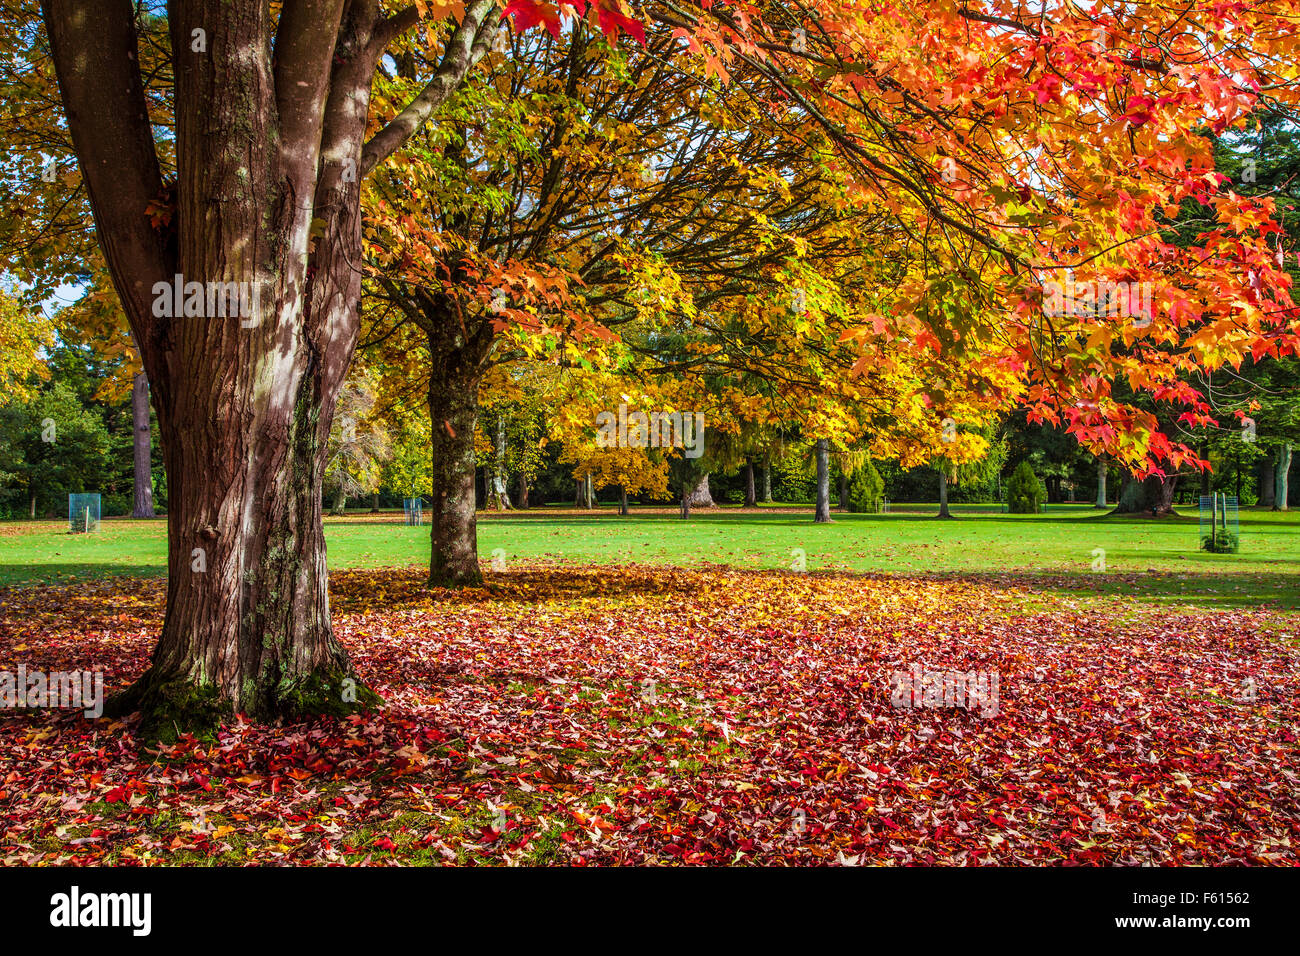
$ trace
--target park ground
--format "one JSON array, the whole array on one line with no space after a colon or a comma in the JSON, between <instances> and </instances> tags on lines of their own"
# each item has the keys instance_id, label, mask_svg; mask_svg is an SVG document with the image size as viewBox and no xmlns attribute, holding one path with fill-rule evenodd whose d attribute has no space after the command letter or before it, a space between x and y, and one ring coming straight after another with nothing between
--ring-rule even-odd
<instances>
[{"instance_id":1,"label":"park ground","mask_svg":"<svg viewBox=\"0 0 1300 956\"><path fill-rule=\"evenodd\" d=\"M400 516L359 514L328 521L333 619L361 674L387 702L371 715L277 728L234 723L215 740L149 747L133 738L131 721L87 721L69 712L0 712L0 863L840 863L1296 864L1300 834L1300 617L1300 516L1243 510L1238 555L1200 553L1195 519L1121 519L1066 505L1032 517L958 505L959 521L936 521L917 505L906 513L837 516L833 525L813 525L807 508L700 511L684 522L668 509L630 515L549 510L481 517L479 541L489 586L455 593L423 586L429 529L402 525ZM166 522L106 521L98 535L69 535L54 522L0 524L0 670L101 668L111 691L142 673L163 615ZM897 675L913 669L997 677L997 707L897 706Z\"/></svg>"}]
</instances>

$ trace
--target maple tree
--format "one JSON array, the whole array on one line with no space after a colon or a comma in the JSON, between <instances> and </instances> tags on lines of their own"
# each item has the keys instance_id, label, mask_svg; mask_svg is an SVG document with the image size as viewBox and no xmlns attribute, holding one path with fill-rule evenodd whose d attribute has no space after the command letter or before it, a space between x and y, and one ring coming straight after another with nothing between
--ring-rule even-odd
<instances>
[{"instance_id":1,"label":"maple tree","mask_svg":"<svg viewBox=\"0 0 1300 956\"><path fill-rule=\"evenodd\" d=\"M496 44L510 62L521 49L562 48L564 10L587 17L601 35L649 45L665 32L706 88L746 101L798 163L760 178L755 190L777 195L807 168L826 186L798 209L867 231L881 252L859 257L875 302L852 302L782 351L824 340L860 353L834 404L809 409L804 425L828 456L836 419L857 417L856 404L902 398L903 425L859 430L883 444L910 433L919 448L959 399L915 389L946 380L982 409L1015 400L995 379L1021 381L1032 412L1141 473L1201 462L1193 449L1167 435L1157 414L1122 398L1126 388L1174 408L1175 418L1202 423L1210 410L1184 372L1295 352L1300 341L1271 198L1242 196L1216 175L1210 139L1265 105L1294 103L1296 0L1242 1L1176 10L1149 3L947 3L664 4L546 3L387 4L374 0L290 0L275 7L193 0L137 9L125 1L46 0L41 36L21 1L7 5L5 26L27 53L36 122L17 115L13 137L44 124L50 146L72 146L78 169L60 170L81 197L67 213L86 227L87 211L151 383L171 492L169 605L153 668L125 703L199 722L235 708L261 718L337 709L351 666L329 623L320 514L328 432L358 338L364 260L374 251L362 229L362 181L399 182L426 157L426 133L453 133L464 117L439 114ZM484 309L502 288L525 351L572 348L581 330L598 337L613 317L565 307L577 277L595 289L597 279L547 257L457 256L402 256L428 232L412 215L392 214L404 235L387 281L412 281L412 264L426 266L435 316ZM682 329L737 312L721 301L755 293L749 276L826 278L838 255L824 245L802 259L751 245L748 258L695 256L705 274L656 308ZM252 316L157 315L154 295L175 276L206 286L240 282L258 304ZM605 270L648 277L662 267L653 255L615 245L593 257ZM1180 203L1191 198L1215 212L1190 244L1170 236ZM469 461L474 429L431 429L435 455ZM471 369L500 330L441 322L472 344ZM47 184L31 189L32 208L56 222L68 207ZM72 269L69 242L42 273L29 251L18 257L30 276ZM453 379L444 347L429 392ZM478 394L468 388L455 414L468 421ZM767 216L730 213L754 235ZM195 547L208 554L204 576L189 570ZM1084 293L1059 308L1059 286ZM503 14L527 42L500 32ZM31 213L4 222L7 235Z\"/></svg>"},{"instance_id":2,"label":"maple tree","mask_svg":"<svg viewBox=\"0 0 1300 956\"><path fill-rule=\"evenodd\" d=\"M26 308L13 296L0 289L0 403L26 399L30 394L28 387L30 377L43 375L45 371L40 355L42 348L53 344L53 328L41 312Z\"/></svg>"},{"instance_id":3,"label":"maple tree","mask_svg":"<svg viewBox=\"0 0 1300 956\"><path fill-rule=\"evenodd\" d=\"M489 0L469 2L451 20L448 6L390 5L373 0L290 0L281 4L178 2L138 10L128 1L50 0L41 7L46 36L35 35L30 21L17 26L33 43L32 65L49 85L54 78L99 245L141 354L158 418L169 484L170 583L166 616L153 668L120 704L145 709L165 733L179 723L206 723L235 709L260 718L354 707L339 696L351 666L329 623L320 515L327 437L357 337L360 290L360 181L424 125L487 50L501 15ZM415 96L372 127L369 105L372 82L390 43L416 30L435 52L436 64ZM209 291L237 286L242 295L240 323L201 305L178 321L158 313L156 296L175 277ZM617 30L608 0L572 5ZM190 570L193 550L206 553L203 575ZM142 52L172 69L146 72Z\"/></svg>"}]
</instances>

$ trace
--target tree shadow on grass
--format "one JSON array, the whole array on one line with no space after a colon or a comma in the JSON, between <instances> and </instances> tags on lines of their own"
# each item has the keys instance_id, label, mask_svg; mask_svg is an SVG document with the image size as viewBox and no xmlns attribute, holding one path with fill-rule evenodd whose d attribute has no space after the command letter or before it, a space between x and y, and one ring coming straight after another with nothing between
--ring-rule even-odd
<instances>
[{"instance_id":1,"label":"tree shadow on grass","mask_svg":"<svg viewBox=\"0 0 1300 956\"><path fill-rule=\"evenodd\" d=\"M906 576L920 580L954 580L983 582L995 586L1014 587L1033 594L1079 597L1084 596L1129 598L1144 604L1159 605L1191 605L1203 609L1251 608L1289 611L1300 610L1300 573L1242 572L1183 573L1179 571L1146 571L1059 573L1017 570L993 572L940 571Z\"/></svg>"}]
</instances>

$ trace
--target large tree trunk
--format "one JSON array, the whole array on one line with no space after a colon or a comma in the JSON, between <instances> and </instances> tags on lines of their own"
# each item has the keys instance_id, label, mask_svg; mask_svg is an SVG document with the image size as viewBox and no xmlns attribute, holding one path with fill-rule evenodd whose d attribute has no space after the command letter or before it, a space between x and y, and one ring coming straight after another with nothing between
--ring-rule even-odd
<instances>
[{"instance_id":1,"label":"large tree trunk","mask_svg":"<svg viewBox=\"0 0 1300 956\"><path fill-rule=\"evenodd\" d=\"M339 486L335 493L334 501L330 511L332 516L340 517L346 515L347 496L345 490L346 475L341 472L338 477Z\"/></svg>"},{"instance_id":2,"label":"large tree trunk","mask_svg":"<svg viewBox=\"0 0 1300 956\"><path fill-rule=\"evenodd\" d=\"M132 518L155 518L152 488L152 447L148 380L143 371L134 376L132 389L133 452L134 494Z\"/></svg>"},{"instance_id":3,"label":"large tree trunk","mask_svg":"<svg viewBox=\"0 0 1300 956\"><path fill-rule=\"evenodd\" d=\"M752 462L747 460L745 466L745 476L744 507L749 508L756 506L756 497L755 476Z\"/></svg>"},{"instance_id":4,"label":"large tree trunk","mask_svg":"<svg viewBox=\"0 0 1300 956\"><path fill-rule=\"evenodd\" d=\"M690 502L691 507L715 507L715 502L711 495L709 484L709 472L702 475L691 493Z\"/></svg>"},{"instance_id":5,"label":"large tree trunk","mask_svg":"<svg viewBox=\"0 0 1300 956\"><path fill-rule=\"evenodd\" d=\"M518 503L517 507L522 510L526 510L530 507L529 500L530 489L527 474L520 470L518 477Z\"/></svg>"},{"instance_id":6,"label":"large tree trunk","mask_svg":"<svg viewBox=\"0 0 1300 956\"><path fill-rule=\"evenodd\" d=\"M765 503L772 503L771 470L770 456L765 455L762 466L762 496L761 500Z\"/></svg>"},{"instance_id":7,"label":"large tree trunk","mask_svg":"<svg viewBox=\"0 0 1300 956\"><path fill-rule=\"evenodd\" d=\"M1108 470L1109 466L1106 458L1103 456L1098 458L1097 463L1097 479L1098 487L1096 499L1094 507L1102 509L1107 508L1107 488Z\"/></svg>"},{"instance_id":8,"label":"large tree trunk","mask_svg":"<svg viewBox=\"0 0 1300 956\"><path fill-rule=\"evenodd\" d=\"M620 497L619 514L626 517L629 513L628 501L626 487L622 485L619 486Z\"/></svg>"},{"instance_id":9,"label":"large tree trunk","mask_svg":"<svg viewBox=\"0 0 1300 956\"><path fill-rule=\"evenodd\" d=\"M372 494L372 501L371 514L375 514L380 512L380 495L378 491L374 491Z\"/></svg>"},{"instance_id":10,"label":"large tree trunk","mask_svg":"<svg viewBox=\"0 0 1300 956\"><path fill-rule=\"evenodd\" d=\"M946 472L942 467L938 471L939 503L939 511L936 517L945 519L954 517L950 514L949 508L948 493L948 481Z\"/></svg>"},{"instance_id":11,"label":"large tree trunk","mask_svg":"<svg viewBox=\"0 0 1300 956\"><path fill-rule=\"evenodd\" d=\"M829 440L820 438L816 443L816 505L814 519L815 523L831 523L829 480Z\"/></svg>"},{"instance_id":12,"label":"large tree trunk","mask_svg":"<svg viewBox=\"0 0 1300 956\"><path fill-rule=\"evenodd\" d=\"M1277 454L1277 462L1275 470L1275 491L1274 510L1285 511L1289 510L1289 471L1291 466L1293 454L1293 446L1289 442L1279 448Z\"/></svg>"},{"instance_id":13,"label":"large tree trunk","mask_svg":"<svg viewBox=\"0 0 1300 956\"><path fill-rule=\"evenodd\" d=\"M1160 517L1177 514L1172 506L1180 475L1174 474L1165 476L1153 475L1141 480L1129 477L1121 490L1118 503L1112 514L1145 514Z\"/></svg>"},{"instance_id":14,"label":"large tree trunk","mask_svg":"<svg viewBox=\"0 0 1300 956\"><path fill-rule=\"evenodd\" d=\"M848 476L842 469L839 476L838 499L838 507L843 511L847 511L849 503L848 500Z\"/></svg>"},{"instance_id":15,"label":"large tree trunk","mask_svg":"<svg viewBox=\"0 0 1300 956\"><path fill-rule=\"evenodd\" d=\"M110 709L143 712L142 736L166 738L181 730L205 730L235 711L259 720L346 713L376 700L356 679L330 624L321 504L326 443L338 396L357 341L361 279L360 178L401 144L457 86L488 41L474 42L492 4L472 0L453 34L427 95L365 142L371 81L389 42L416 24L414 14L387 19L377 4L362 0L284 1L274 22L270 5L243 0L195 0L170 4L176 180L165 185L143 87L135 5L128 0L44 0L43 11L68 126L96 222L96 233L151 383L168 483L168 594L163 629L147 672ZM200 291L194 315L188 290L182 315L161 310L173 281ZM214 308L213 291L236 289L240 308Z\"/></svg>"}]
</instances>

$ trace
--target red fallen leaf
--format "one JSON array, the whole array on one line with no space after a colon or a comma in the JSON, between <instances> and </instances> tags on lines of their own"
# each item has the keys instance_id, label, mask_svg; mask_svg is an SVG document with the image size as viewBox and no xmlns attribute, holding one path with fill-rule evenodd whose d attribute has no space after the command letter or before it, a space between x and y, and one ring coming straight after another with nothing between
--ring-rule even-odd
<instances>
[{"instance_id":1,"label":"red fallen leaf","mask_svg":"<svg viewBox=\"0 0 1300 956\"><path fill-rule=\"evenodd\" d=\"M390 838L386 836L383 836L373 841L372 846L375 848L382 849L390 852L396 850L396 846Z\"/></svg>"},{"instance_id":2,"label":"red fallen leaf","mask_svg":"<svg viewBox=\"0 0 1300 956\"><path fill-rule=\"evenodd\" d=\"M120 786L109 791L105 797L106 802L113 803L127 800L126 787Z\"/></svg>"},{"instance_id":3,"label":"red fallen leaf","mask_svg":"<svg viewBox=\"0 0 1300 956\"><path fill-rule=\"evenodd\" d=\"M70 724L42 716L0 723L0 756L11 769L0 858L43 863L160 862L174 837L214 858L233 852L215 829L194 833L201 810L212 827L232 823L246 838L238 862L283 862L290 842L295 863L389 863L394 852L368 835L381 813L423 816L413 830L439 861L505 862L539 839L568 847L552 859L572 865L632 863L855 863L1294 864L1294 809L1275 796L1290 789L1300 704L1289 692L1300 650L1270 635L1295 632L1290 619L1259 609L1194 614L1093 595L1075 576L1003 577L777 576L727 570L522 566L499 593L429 597L418 572L336 572L330 579L336 626L366 681L382 688L388 704L380 714L275 727L234 724L210 747L185 738L159 755L132 738L130 725ZM0 656L25 639L47 665L91 653L109 664L108 684L124 685L144 671L158 617L104 627L104 605L138 600L160 615L162 585L143 581L124 595L119 583L10 592L0 616ZM1001 676L1000 711L987 717L965 708L900 710L891 705L890 673L917 662L953 672L996 670ZM449 825L515 799L528 791L528 814L511 812L509 832L480 834ZM419 776L385 777L408 745L427 757ZM80 834L93 814L100 834L81 843L39 840L56 825ZM663 615L662 598L691 594L690 626ZM131 812L88 807L107 786ZM317 767L334 778L323 794L300 771ZM655 708L640 693L646 676L659 682ZM279 782L278 797L239 778ZM24 746L33 729L44 734L40 749ZM796 836L791 817L796 808L807 813ZM438 697L426 692L436 667Z\"/></svg>"}]
</instances>

